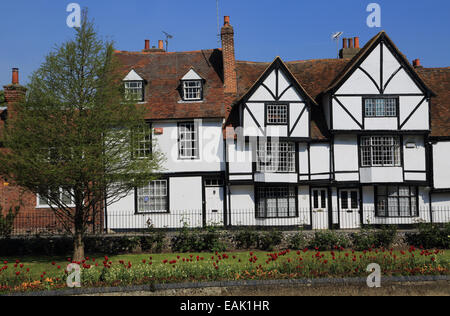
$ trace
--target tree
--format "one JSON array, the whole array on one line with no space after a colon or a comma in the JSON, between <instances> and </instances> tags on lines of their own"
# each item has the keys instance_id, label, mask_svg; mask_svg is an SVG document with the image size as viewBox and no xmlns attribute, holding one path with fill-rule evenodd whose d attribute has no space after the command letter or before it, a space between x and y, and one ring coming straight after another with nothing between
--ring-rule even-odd
<instances>
[{"instance_id":1,"label":"tree","mask_svg":"<svg viewBox=\"0 0 450 316\"><path fill-rule=\"evenodd\" d=\"M148 144L150 130L145 122L142 108L126 99L122 82L123 74L114 56L113 44L99 39L92 22L88 20L87 11L83 11L81 28L75 29L75 38L58 47L46 57L44 62L31 78L26 97L11 109L2 140L7 150L0 153L0 176L7 176L13 184L20 186L38 195L45 200L67 231L73 235L74 243L73 260L80 261L84 258L84 238L87 233L91 219L105 207L125 197L136 187L145 185L156 178L155 174L160 170L164 156L153 147L137 159L134 154L137 145Z\"/></svg>"},{"instance_id":2,"label":"tree","mask_svg":"<svg viewBox=\"0 0 450 316\"><path fill-rule=\"evenodd\" d=\"M5 102L6 103L4 95L4 91L2 90L0 90L0 107L4 106Z\"/></svg>"}]
</instances>

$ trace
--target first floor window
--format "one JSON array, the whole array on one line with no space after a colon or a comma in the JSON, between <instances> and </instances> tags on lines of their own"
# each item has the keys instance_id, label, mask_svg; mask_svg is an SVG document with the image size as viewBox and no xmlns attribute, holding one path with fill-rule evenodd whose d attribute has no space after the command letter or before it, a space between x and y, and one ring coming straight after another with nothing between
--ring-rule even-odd
<instances>
[{"instance_id":1,"label":"first floor window","mask_svg":"<svg viewBox=\"0 0 450 316\"><path fill-rule=\"evenodd\" d=\"M266 110L267 111L266 116L267 116L266 120L267 124L283 125L288 123L288 105L286 104L268 104Z\"/></svg>"},{"instance_id":2,"label":"first floor window","mask_svg":"<svg viewBox=\"0 0 450 316\"><path fill-rule=\"evenodd\" d=\"M397 98L370 98L365 100L365 117L397 117Z\"/></svg>"},{"instance_id":3,"label":"first floor window","mask_svg":"<svg viewBox=\"0 0 450 316\"><path fill-rule=\"evenodd\" d=\"M418 187L402 186L376 186L376 202L377 216L382 217L413 217L418 216Z\"/></svg>"},{"instance_id":4,"label":"first floor window","mask_svg":"<svg viewBox=\"0 0 450 316\"><path fill-rule=\"evenodd\" d=\"M185 122L183 123L179 123L178 128L179 157L182 159L199 159L199 151L198 130L197 125L193 122Z\"/></svg>"},{"instance_id":5,"label":"first floor window","mask_svg":"<svg viewBox=\"0 0 450 316\"><path fill-rule=\"evenodd\" d=\"M125 96L127 100L132 101L144 101L143 82L141 81L126 81L125 84Z\"/></svg>"},{"instance_id":6,"label":"first floor window","mask_svg":"<svg viewBox=\"0 0 450 316\"><path fill-rule=\"evenodd\" d=\"M70 191L62 189L63 188L57 188L53 189L48 189L48 194L44 196L42 195L38 195L38 207L43 207L58 206L56 205L58 204L53 201L57 201L64 206L69 207L74 205L74 203L72 195Z\"/></svg>"},{"instance_id":7,"label":"first floor window","mask_svg":"<svg viewBox=\"0 0 450 316\"><path fill-rule=\"evenodd\" d=\"M295 144L287 142L280 142L260 141L258 145L257 156L257 172L268 173L296 173L296 166Z\"/></svg>"},{"instance_id":8,"label":"first floor window","mask_svg":"<svg viewBox=\"0 0 450 316\"><path fill-rule=\"evenodd\" d=\"M390 136L373 136L369 137L361 137L361 151L362 167L401 167L400 142L400 137Z\"/></svg>"},{"instance_id":9,"label":"first floor window","mask_svg":"<svg viewBox=\"0 0 450 316\"><path fill-rule=\"evenodd\" d=\"M152 152L152 133L151 126L147 124L134 130L132 135L133 139L133 158L146 158L150 156Z\"/></svg>"},{"instance_id":10,"label":"first floor window","mask_svg":"<svg viewBox=\"0 0 450 316\"><path fill-rule=\"evenodd\" d=\"M151 181L148 185L137 189L137 211L140 213L153 213L168 212L168 205L167 201L168 199L168 195L167 180L154 180L156 181Z\"/></svg>"},{"instance_id":11,"label":"first floor window","mask_svg":"<svg viewBox=\"0 0 450 316\"><path fill-rule=\"evenodd\" d=\"M257 195L257 207L256 214L258 218L284 218L293 217L297 216L296 193L295 187L285 186L287 187L258 187L256 191Z\"/></svg>"}]
</instances>

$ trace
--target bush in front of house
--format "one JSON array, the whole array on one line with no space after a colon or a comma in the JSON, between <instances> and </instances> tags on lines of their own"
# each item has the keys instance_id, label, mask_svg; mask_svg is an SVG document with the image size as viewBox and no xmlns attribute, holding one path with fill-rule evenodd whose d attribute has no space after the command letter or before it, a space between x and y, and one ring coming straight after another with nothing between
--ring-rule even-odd
<instances>
[{"instance_id":1,"label":"bush in front of house","mask_svg":"<svg viewBox=\"0 0 450 316\"><path fill-rule=\"evenodd\" d=\"M259 232L252 228L247 228L249 229L241 229L233 233L233 240L236 245L237 250L238 249L255 249L258 247L258 243L260 236Z\"/></svg>"},{"instance_id":2,"label":"bush in front of house","mask_svg":"<svg viewBox=\"0 0 450 316\"><path fill-rule=\"evenodd\" d=\"M273 230L262 233L259 237L258 244L258 249L266 251L271 251L280 246L283 240L283 233L280 231L275 229Z\"/></svg>"},{"instance_id":3,"label":"bush in front of house","mask_svg":"<svg viewBox=\"0 0 450 316\"><path fill-rule=\"evenodd\" d=\"M317 249L321 251L331 250L337 247L347 248L351 246L351 242L348 237L344 234L337 233L332 231L320 231L315 233L313 238L309 244L310 248Z\"/></svg>"},{"instance_id":4,"label":"bush in front of house","mask_svg":"<svg viewBox=\"0 0 450 316\"><path fill-rule=\"evenodd\" d=\"M361 251L366 250L372 248L390 248L392 245L397 235L397 226L384 226L379 229L374 230L369 228L362 228L360 232L355 233L351 235L352 243L355 250Z\"/></svg>"},{"instance_id":5,"label":"bush in front of house","mask_svg":"<svg viewBox=\"0 0 450 316\"><path fill-rule=\"evenodd\" d=\"M288 238L288 248L290 249L297 250L301 250L307 247L308 245L308 241L303 231L299 231Z\"/></svg>"},{"instance_id":6,"label":"bush in front of house","mask_svg":"<svg viewBox=\"0 0 450 316\"><path fill-rule=\"evenodd\" d=\"M450 249L450 223L446 223L443 227L435 224L418 224L418 232L410 233L406 233L406 239L409 245L426 248Z\"/></svg>"}]
</instances>

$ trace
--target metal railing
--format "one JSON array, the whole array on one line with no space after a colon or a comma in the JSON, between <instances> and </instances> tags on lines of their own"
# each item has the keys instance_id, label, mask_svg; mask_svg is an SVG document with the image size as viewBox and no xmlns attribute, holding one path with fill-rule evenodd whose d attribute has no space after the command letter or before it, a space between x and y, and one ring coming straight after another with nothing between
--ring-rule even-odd
<instances>
[{"instance_id":1,"label":"metal railing","mask_svg":"<svg viewBox=\"0 0 450 316\"><path fill-rule=\"evenodd\" d=\"M273 216L269 211L263 216L253 209L233 210L227 214L220 210L215 212L211 211L195 210L172 211L167 213L156 213L136 214L134 210L124 211L109 211L105 214L100 215L88 225L88 234L139 234L147 232L152 229L178 230L184 228L203 228L209 226L213 226L223 229L233 229L241 227L251 227L257 229L268 229L275 228L283 230L296 230L300 228L307 230L324 230L328 229L345 230L358 230L364 226L378 227L386 225L395 225L401 228L415 228L420 223L430 223L443 224L450 223L450 208L423 208L411 216L399 216L383 217L376 213L375 208L368 208L361 212L357 210L343 210L335 209L331 211L324 209L299 209L294 213L279 209L277 213L278 217ZM68 231L52 211L47 212L18 214L10 230L10 236L31 236L35 235L46 236L65 235Z\"/></svg>"}]
</instances>

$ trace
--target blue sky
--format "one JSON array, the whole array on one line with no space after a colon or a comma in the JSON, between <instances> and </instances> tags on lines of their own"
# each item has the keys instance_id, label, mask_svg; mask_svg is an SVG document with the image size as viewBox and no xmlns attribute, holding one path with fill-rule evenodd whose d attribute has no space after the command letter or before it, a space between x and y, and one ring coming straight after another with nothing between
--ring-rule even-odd
<instances>
[{"instance_id":1,"label":"blue sky","mask_svg":"<svg viewBox=\"0 0 450 316\"><path fill-rule=\"evenodd\" d=\"M235 27L236 55L238 60L271 61L278 55L285 60L332 58L336 57L336 44L330 39L333 31L343 31L347 37L360 36L362 45L381 30L385 30L409 60L420 58L425 67L449 67L450 37L447 33L450 29L450 0L369 0L311 0L220 0L220 22L222 26L224 15L231 15L231 24ZM56 45L72 37L74 31L66 26L66 6L73 1L89 9L90 17L94 19L99 33L105 38L116 41L116 49L134 51L143 49L144 39L149 38L152 46L157 44L157 40L163 39L163 30L175 35L168 48L172 51L198 50L218 47L217 34L216 0L71 0L17 0L0 2L0 87L11 82L11 67L20 67L21 83L27 83L29 75L38 68L44 57ZM372 2L380 3L382 11L382 28L369 28L366 24L366 6Z\"/></svg>"}]
</instances>

